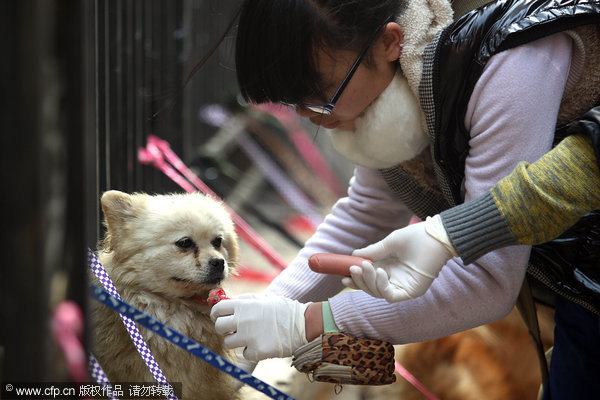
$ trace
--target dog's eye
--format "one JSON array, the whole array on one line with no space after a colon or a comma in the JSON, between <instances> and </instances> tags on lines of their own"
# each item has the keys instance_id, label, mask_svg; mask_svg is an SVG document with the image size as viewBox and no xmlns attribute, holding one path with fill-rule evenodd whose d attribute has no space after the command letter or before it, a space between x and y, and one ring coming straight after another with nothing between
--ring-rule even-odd
<instances>
[{"instance_id":1,"label":"dog's eye","mask_svg":"<svg viewBox=\"0 0 600 400\"><path fill-rule=\"evenodd\" d=\"M195 247L195 244L193 240L187 237L185 237L175 242L176 246L183 250L189 251Z\"/></svg>"},{"instance_id":2,"label":"dog's eye","mask_svg":"<svg viewBox=\"0 0 600 400\"><path fill-rule=\"evenodd\" d=\"M211 242L211 244L215 249L219 249L221 247L222 241L222 237L215 237Z\"/></svg>"}]
</instances>

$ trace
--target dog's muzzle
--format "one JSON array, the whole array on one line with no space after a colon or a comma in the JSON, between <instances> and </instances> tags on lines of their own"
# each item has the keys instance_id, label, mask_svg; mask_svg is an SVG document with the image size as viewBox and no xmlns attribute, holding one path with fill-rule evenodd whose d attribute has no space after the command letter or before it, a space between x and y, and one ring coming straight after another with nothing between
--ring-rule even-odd
<instances>
[{"instance_id":1,"label":"dog's muzzle","mask_svg":"<svg viewBox=\"0 0 600 400\"><path fill-rule=\"evenodd\" d=\"M217 283L224 279L225 264L225 260L221 258L211 258L208 262L208 266L209 270L208 275L206 281L209 283Z\"/></svg>"}]
</instances>

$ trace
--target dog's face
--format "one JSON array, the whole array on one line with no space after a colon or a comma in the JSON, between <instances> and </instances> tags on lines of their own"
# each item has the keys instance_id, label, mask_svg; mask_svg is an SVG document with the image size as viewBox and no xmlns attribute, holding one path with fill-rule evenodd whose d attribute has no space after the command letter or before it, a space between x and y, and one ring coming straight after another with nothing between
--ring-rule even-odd
<instances>
[{"instance_id":1,"label":"dog's face","mask_svg":"<svg viewBox=\"0 0 600 400\"><path fill-rule=\"evenodd\" d=\"M204 296L211 289L215 287L232 272L232 268L237 264L239 253L237 237L229 214L218 201L198 193L186 194L157 195L135 194L131 195L116 191L107 191L101 198L107 232L104 242L104 251L112 252L111 276L114 281L127 286L172 297L190 297L196 295Z\"/></svg>"}]
</instances>

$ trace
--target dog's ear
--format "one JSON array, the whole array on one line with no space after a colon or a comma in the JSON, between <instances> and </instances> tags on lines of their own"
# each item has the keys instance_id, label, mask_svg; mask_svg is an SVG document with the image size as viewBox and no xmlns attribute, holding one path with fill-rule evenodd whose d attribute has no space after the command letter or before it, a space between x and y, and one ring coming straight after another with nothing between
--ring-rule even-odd
<instances>
[{"instance_id":1,"label":"dog's ear","mask_svg":"<svg viewBox=\"0 0 600 400\"><path fill-rule=\"evenodd\" d=\"M115 233L118 232L126 220L135 216L133 197L129 194L114 190L112 190L104 193L101 198L101 203L105 219L105 224L109 232Z\"/></svg>"},{"instance_id":2,"label":"dog's ear","mask_svg":"<svg viewBox=\"0 0 600 400\"><path fill-rule=\"evenodd\" d=\"M232 264L234 267L238 265L240 256L239 239L234 229L231 229L230 233L226 236L225 245L227 249L229 259L228 263Z\"/></svg>"}]
</instances>

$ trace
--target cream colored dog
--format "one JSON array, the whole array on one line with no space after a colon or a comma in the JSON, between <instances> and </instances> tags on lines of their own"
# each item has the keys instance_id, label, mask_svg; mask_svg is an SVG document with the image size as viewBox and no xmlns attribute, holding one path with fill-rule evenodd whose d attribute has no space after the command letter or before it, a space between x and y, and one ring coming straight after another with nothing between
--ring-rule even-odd
<instances>
[{"instance_id":1,"label":"cream colored dog","mask_svg":"<svg viewBox=\"0 0 600 400\"><path fill-rule=\"evenodd\" d=\"M196 298L206 299L210 290L216 287L230 274L239 257L238 240L229 214L218 201L198 193L165 195L127 194L116 191L107 191L101 199L107 231L98 255L100 261L108 273L122 298L127 302L150 314L174 329L222 355L228 356L221 336L215 333L214 325L209 316L210 306ZM147 329L140 327L140 331L169 382L182 382L184 399L235 399L234 380L226 374ZM95 301L92 305L92 320L94 324L94 353L111 382L155 382L136 349L117 313Z\"/></svg>"}]
</instances>

